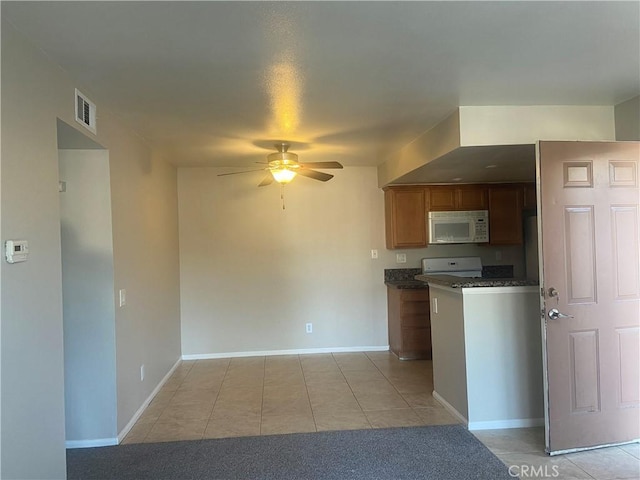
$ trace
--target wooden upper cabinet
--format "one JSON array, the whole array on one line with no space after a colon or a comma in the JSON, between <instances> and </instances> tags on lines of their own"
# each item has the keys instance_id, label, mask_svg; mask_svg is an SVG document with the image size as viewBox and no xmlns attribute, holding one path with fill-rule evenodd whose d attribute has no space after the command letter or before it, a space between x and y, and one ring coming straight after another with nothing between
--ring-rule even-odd
<instances>
[{"instance_id":1,"label":"wooden upper cabinet","mask_svg":"<svg viewBox=\"0 0 640 480\"><path fill-rule=\"evenodd\" d=\"M535 184L516 183L496 185L476 184L458 185L392 186L385 188L385 225L387 249L424 248L428 246L427 223L427 212L432 211L489 210L489 243L493 245L521 245L523 241L523 232L522 227L523 209L535 208Z\"/></svg>"},{"instance_id":2,"label":"wooden upper cabinet","mask_svg":"<svg viewBox=\"0 0 640 480\"><path fill-rule=\"evenodd\" d=\"M432 186L428 188L429 202L429 211L441 211L456 210L456 192L454 187L444 186Z\"/></svg>"},{"instance_id":3,"label":"wooden upper cabinet","mask_svg":"<svg viewBox=\"0 0 640 480\"><path fill-rule=\"evenodd\" d=\"M463 186L428 186L429 204L428 211L445 211L468 210L483 210L487 209L487 191L485 187L481 185L467 185Z\"/></svg>"},{"instance_id":4,"label":"wooden upper cabinet","mask_svg":"<svg viewBox=\"0 0 640 480\"><path fill-rule=\"evenodd\" d=\"M423 248L427 246L426 205L426 189L422 187L390 187L385 190L385 217L386 245L387 249L410 248Z\"/></svg>"},{"instance_id":5,"label":"wooden upper cabinet","mask_svg":"<svg viewBox=\"0 0 640 480\"><path fill-rule=\"evenodd\" d=\"M487 195L487 191L485 187L480 185L470 185L456 188L457 200L457 208L461 210L486 210L488 206Z\"/></svg>"},{"instance_id":6,"label":"wooden upper cabinet","mask_svg":"<svg viewBox=\"0 0 640 480\"><path fill-rule=\"evenodd\" d=\"M523 188L521 184L519 185L511 185L493 186L488 188L489 212L489 243L492 245L518 245L523 243L523 229L522 220L523 198Z\"/></svg>"}]
</instances>

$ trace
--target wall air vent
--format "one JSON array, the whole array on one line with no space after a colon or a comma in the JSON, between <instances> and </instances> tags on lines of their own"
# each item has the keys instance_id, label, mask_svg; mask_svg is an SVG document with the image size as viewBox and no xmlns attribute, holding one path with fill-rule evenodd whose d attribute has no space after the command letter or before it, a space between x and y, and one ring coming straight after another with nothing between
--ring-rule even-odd
<instances>
[{"instance_id":1,"label":"wall air vent","mask_svg":"<svg viewBox=\"0 0 640 480\"><path fill-rule=\"evenodd\" d=\"M75 101L76 121L78 122L94 134L96 134L96 105L92 102L83 94L77 89L75 89Z\"/></svg>"}]
</instances>

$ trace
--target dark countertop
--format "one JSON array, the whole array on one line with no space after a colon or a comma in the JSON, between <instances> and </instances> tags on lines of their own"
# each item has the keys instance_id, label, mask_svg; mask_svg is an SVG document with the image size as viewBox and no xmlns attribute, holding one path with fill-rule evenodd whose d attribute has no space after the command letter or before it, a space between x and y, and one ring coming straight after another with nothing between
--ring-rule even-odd
<instances>
[{"instance_id":1,"label":"dark countertop","mask_svg":"<svg viewBox=\"0 0 640 480\"><path fill-rule=\"evenodd\" d=\"M419 268L404 268L400 269L384 269L384 284L391 288L402 289L425 289L429 286L423 282L414 279L414 277L423 271Z\"/></svg>"},{"instance_id":2,"label":"dark countertop","mask_svg":"<svg viewBox=\"0 0 640 480\"><path fill-rule=\"evenodd\" d=\"M392 280L388 281L384 281L386 285L391 288L402 289L424 289L428 288L428 284L422 281L416 280Z\"/></svg>"},{"instance_id":3,"label":"dark countertop","mask_svg":"<svg viewBox=\"0 0 640 480\"><path fill-rule=\"evenodd\" d=\"M416 275L415 279L424 282L454 288L492 287L534 286L538 286L540 282L531 280L514 278L468 278L445 275Z\"/></svg>"}]
</instances>

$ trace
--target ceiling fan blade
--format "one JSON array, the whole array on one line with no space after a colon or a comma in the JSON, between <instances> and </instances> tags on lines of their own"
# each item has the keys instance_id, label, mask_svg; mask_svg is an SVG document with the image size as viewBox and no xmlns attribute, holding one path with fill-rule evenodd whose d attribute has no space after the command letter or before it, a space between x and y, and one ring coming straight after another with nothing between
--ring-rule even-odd
<instances>
[{"instance_id":1,"label":"ceiling fan blade","mask_svg":"<svg viewBox=\"0 0 640 480\"><path fill-rule=\"evenodd\" d=\"M299 175L305 176L313 179L322 181L324 182L330 180L334 176L329 174L312 170L305 168L300 168L295 171Z\"/></svg>"},{"instance_id":2,"label":"ceiling fan blade","mask_svg":"<svg viewBox=\"0 0 640 480\"><path fill-rule=\"evenodd\" d=\"M273 181L274 180L273 177L269 172L260 183L258 186L260 187L270 185Z\"/></svg>"},{"instance_id":3,"label":"ceiling fan blade","mask_svg":"<svg viewBox=\"0 0 640 480\"><path fill-rule=\"evenodd\" d=\"M313 162L309 163L305 163L300 165L304 167L324 169L342 169L343 165L338 162Z\"/></svg>"},{"instance_id":4,"label":"ceiling fan blade","mask_svg":"<svg viewBox=\"0 0 640 480\"><path fill-rule=\"evenodd\" d=\"M223 176L239 174L248 173L256 171L262 171L266 169L262 168L261 168L259 169L248 170L244 171L234 172L219 174L216 176Z\"/></svg>"}]
</instances>

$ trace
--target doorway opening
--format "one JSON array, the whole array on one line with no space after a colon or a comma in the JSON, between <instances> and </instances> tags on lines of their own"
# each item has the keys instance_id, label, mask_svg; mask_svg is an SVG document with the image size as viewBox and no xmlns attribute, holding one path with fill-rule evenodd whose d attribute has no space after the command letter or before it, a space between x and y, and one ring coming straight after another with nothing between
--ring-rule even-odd
<instances>
[{"instance_id":1,"label":"doorway opening","mask_svg":"<svg viewBox=\"0 0 640 480\"><path fill-rule=\"evenodd\" d=\"M113 251L109 156L108 150L59 119L57 125L60 208L65 385L65 422L67 447L91 446L97 443L104 445L117 443L116 416L115 300L114 295Z\"/></svg>"}]
</instances>

